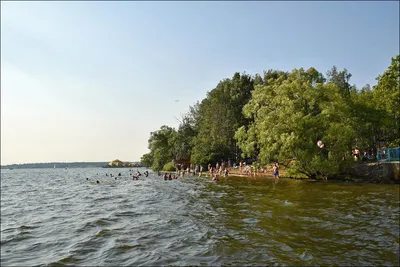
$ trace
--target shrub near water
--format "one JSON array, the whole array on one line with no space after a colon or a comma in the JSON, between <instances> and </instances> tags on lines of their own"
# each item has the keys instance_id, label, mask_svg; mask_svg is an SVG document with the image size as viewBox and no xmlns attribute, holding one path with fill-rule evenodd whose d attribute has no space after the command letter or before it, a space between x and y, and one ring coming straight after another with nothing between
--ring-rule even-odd
<instances>
[{"instance_id":1,"label":"shrub near water","mask_svg":"<svg viewBox=\"0 0 400 267\"><path fill-rule=\"evenodd\" d=\"M165 164L163 168L164 171L171 171L169 172L174 171L176 170L173 163L171 162L169 162Z\"/></svg>"}]
</instances>

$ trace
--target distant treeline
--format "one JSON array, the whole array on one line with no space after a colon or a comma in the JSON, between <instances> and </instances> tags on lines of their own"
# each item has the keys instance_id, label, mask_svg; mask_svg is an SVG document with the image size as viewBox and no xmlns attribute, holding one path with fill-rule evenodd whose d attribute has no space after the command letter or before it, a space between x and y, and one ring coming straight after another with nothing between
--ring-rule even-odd
<instances>
[{"instance_id":1,"label":"distant treeline","mask_svg":"<svg viewBox=\"0 0 400 267\"><path fill-rule=\"evenodd\" d=\"M378 85L358 88L350 83L351 74L346 69L340 70L334 66L325 75L314 68L305 69L301 68L290 71L270 70L254 75L235 73L232 78L221 80L215 88L207 93L206 98L191 107L189 112L182 116L180 125L177 129L164 125L159 130L150 133L148 143L149 153L142 156L141 161L145 166L150 166L155 170L165 169L177 162L188 162L205 166L209 163L214 164L223 160L237 162L251 158L261 165L277 161L290 167L290 173L304 175L311 178L333 178L347 173L354 163L351 153L357 147L362 151L376 149L377 142L383 142L389 146L399 146L400 140L400 55L396 55L384 73L376 78Z\"/></svg>"},{"instance_id":2,"label":"distant treeline","mask_svg":"<svg viewBox=\"0 0 400 267\"><path fill-rule=\"evenodd\" d=\"M51 162L49 163L37 163L17 164L13 164L9 165L1 166L2 169L7 168L18 169L39 168L54 168L55 165L55 168L75 168L96 167L101 167L108 164L108 162L73 162L69 163L57 162Z\"/></svg>"}]
</instances>

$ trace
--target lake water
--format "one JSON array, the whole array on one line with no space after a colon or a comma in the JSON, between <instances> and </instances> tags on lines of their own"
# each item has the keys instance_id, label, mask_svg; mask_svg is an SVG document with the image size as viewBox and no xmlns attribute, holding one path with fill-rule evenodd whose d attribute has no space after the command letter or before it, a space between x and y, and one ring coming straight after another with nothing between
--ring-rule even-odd
<instances>
[{"instance_id":1,"label":"lake water","mask_svg":"<svg viewBox=\"0 0 400 267\"><path fill-rule=\"evenodd\" d=\"M26 266L31 265L54 266L68 265L72 266L209 265L242 265L246 264L275 266L296 265L312 265L361 266L386 265L391 266L399 264L399 185L363 185L283 180L277 182L267 179L230 178L214 183L205 178L186 177L180 180L165 181L153 174L137 181L131 181L128 169L87 168L83 169L61 169L1 170L1 266ZM106 172L116 174L123 173L117 180L105 176Z\"/></svg>"}]
</instances>

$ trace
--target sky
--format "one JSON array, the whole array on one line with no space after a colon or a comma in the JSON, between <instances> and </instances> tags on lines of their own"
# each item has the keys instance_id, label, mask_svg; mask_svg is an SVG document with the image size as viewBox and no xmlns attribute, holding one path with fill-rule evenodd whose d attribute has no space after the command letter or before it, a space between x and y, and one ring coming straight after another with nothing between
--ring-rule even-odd
<instances>
[{"instance_id":1,"label":"sky","mask_svg":"<svg viewBox=\"0 0 400 267\"><path fill-rule=\"evenodd\" d=\"M377 76L383 73L391 63L391 58L399 53L399 2L318 1L300 2L236 2L232 1L212 2L67 2L1 2L1 164L49 162L108 161L119 159L125 161L137 161L147 151L149 134L164 125L175 127L179 124L175 118L188 111L190 106L205 98L207 92L215 88L219 81L233 76L236 71L254 74L270 69L288 70L313 67L325 74L334 64L340 69L346 68L352 74L351 83L361 87L366 84L375 85Z\"/></svg>"}]
</instances>

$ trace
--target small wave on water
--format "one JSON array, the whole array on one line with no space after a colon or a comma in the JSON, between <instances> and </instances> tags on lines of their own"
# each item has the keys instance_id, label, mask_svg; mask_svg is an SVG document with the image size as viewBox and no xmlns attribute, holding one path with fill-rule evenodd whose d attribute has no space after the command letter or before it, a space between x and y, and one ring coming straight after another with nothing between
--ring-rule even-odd
<instances>
[{"instance_id":1,"label":"small wave on water","mask_svg":"<svg viewBox=\"0 0 400 267\"><path fill-rule=\"evenodd\" d=\"M349 214L345 216L344 219L354 219L354 216L351 214Z\"/></svg>"},{"instance_id":2,"label":"small wave on water","mask_svg":"<svg viewBox=\"0 0 400 267\"><path fill-rule=\"evenodd\" d=\"M293 203L289 201L285 200L283 204L285 206L289 206L293 205Z\"/></svg>"},{"instance_id":3,"label":"small wave on water","mask_svg":"<svg viewBox=\"0 0 400 267\"><path fill-rule=\"evenodd\" d=\"M152 173L149 177L133 181L126 170L85 169L68 169L70 170L44 169L1 171L1 266L96 266L225 265L287 266L334 265L344 266L355 265L384 265L393 266L399 264L399 225L400 215L398 187L382 187L375 185L364 187L349 185L294 182L283 179L275 184L269 180L222 179L217 183L211 183L208 178L186 177L178 180L166 181ZM105 172L122 173L119 178L105 176Z\"/></svg>"},{"instance_id":4,"label":"small wave on water","mask_svg":"<svg viewBox=\"0 0 400 267\"><path fill-rule=\"evenodd\" d=\"M313 259L313 257L310 251L306 250L300 255L299 256L299 257L301 260L308 261Z\"/></svg>"}]
</instances>

